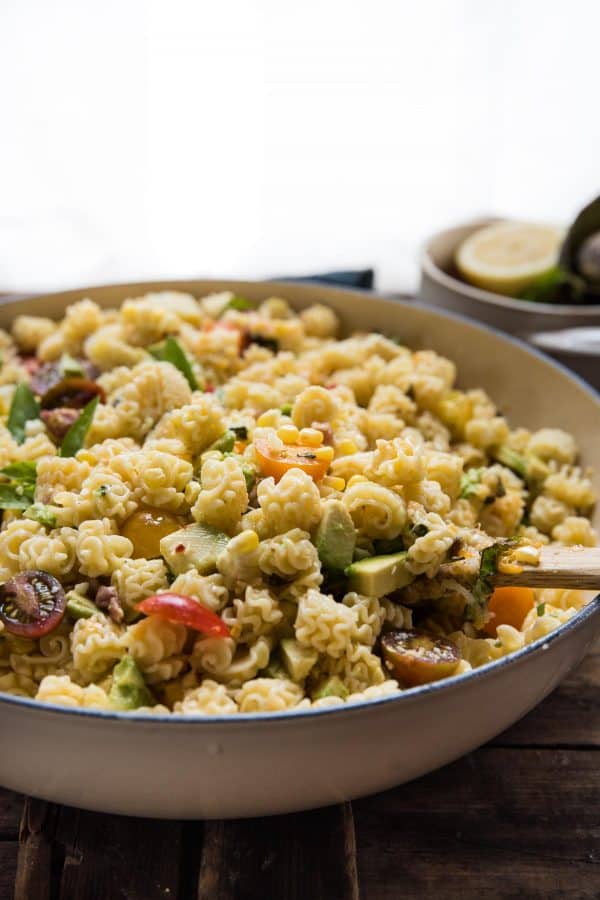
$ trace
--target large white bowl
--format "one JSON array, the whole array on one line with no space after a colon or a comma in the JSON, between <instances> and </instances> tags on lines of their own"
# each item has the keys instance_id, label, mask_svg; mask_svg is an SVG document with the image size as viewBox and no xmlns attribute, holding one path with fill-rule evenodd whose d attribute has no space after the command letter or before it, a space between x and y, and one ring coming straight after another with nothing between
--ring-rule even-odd
<instances>
[{"instance_id":1,"label":"large white bowl","mask_svg":"<svg viewBox=\"0 0 600 900\"><path fill-rule=\"evenodd\" d=\"M161 718L48 707L29 700L0 695L0 783L9 788L53 801L91 809L132 815L183 818L239 817L288 812L339 802L393 786L428 772L473 749L505 729L545 697L580 659L600 628L600 598L544 640L475 672L364 704L314 712L253 715L205 719ZM513 423L536 427L553 423L575 434L586 462L593 462L598 449L600 401L584 384L559 367L519 343L460 318L355 292L305 285L193 281L111 286L39 297L0 307L0 326L6 327L17 312L60 316L68 303L87 295L105 307L152 289L181 289L199 295L232 286L236 292L256 299L275 294L287 297L297 309L321 299L338 311L346 329L371 329L395 335L413 347L430 347L457 360L463 386L483 386Z\"/></svg>"}]
</instances>

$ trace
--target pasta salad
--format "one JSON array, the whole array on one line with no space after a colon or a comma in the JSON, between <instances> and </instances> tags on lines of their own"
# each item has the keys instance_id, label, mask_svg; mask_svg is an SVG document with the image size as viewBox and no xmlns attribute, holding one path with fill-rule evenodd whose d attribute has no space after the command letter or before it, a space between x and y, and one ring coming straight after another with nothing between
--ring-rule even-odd
<instances>
[{"instance_id":1,"label":"pasta salad","mask_svg":"<svg viewBox=\"0 0 600 900\"><path fill-rule=\"evenodd\" d=\"M87 298L71 305L61 322L26 314L15 318L11 334L0 331L0 691L66 707L206 716L319 708L364 701L468 671L528 645L572 617L587 601L581 592L491 588L488 574L505 561L535 562L540 545L551 543L594 545L597 539L588 517L596 500L588 474L580 468L575 440L560 428L512 428L483 389L458 390L454 363L430 350L414 351L377 332L340 338L337 314L318 303L296 314L281 297L255 304L228 291L198 299L184 293L162 292L124 301L119 309L104 310Z\"/></svg>"}]
</instances>

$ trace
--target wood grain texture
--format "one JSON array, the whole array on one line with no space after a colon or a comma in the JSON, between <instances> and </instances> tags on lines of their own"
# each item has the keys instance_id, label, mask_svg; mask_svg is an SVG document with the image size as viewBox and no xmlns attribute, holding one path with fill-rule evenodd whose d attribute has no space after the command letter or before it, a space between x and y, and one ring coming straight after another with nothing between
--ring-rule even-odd
<instances>
[{"instance_id":1,"label":"wood grain texture","mask_svg":"<svg viewBox=\"0 0 600 900\"><path fill-rule=\"evenodd\" d=\"M589 590L600 590L600 547L567 547L551 545L540 548L539 566L524 565L517 571L512 573L499 571L489 579L493 584L501 586L525 586L535 588L563 588Z\"/></svg>"},{"instance_id":2,"label":"wood grain texture","mask_svg":"<svg viewBox=\"0 0 600 900\"><path fill-rule=\"evenodd\" d=\"M292 900L358 900L358 892L353 817L350 803L297 815L226 822L206 822L204 848L198 882L198 900L263 900L267 898L284 898Z\"/></svg>"},{"instance_id":3,"label":"wood grain texture","mask_svg":"<svg viewBox=\"0 0 600 900\"><path fill-rule=\"evenodd\" d=\"M0 840L7 840L16 839L18 835L20 817L24 799L21 795L0 788Z\"/></svg>"},{"instance_id":4,"label":"wood grain texture","mask_svg":"<svg viewBox=\"0 0 600 900\"><path fill-rule=\"evenodd\" d=\"M362 900L391 900L428 897L444 900L496 897L509 898L598 898L600 886L600 839L598 753L594 751L505 750L488 747L418 781L354 804Z\"/></svg>"},{"instance_id":5,"label":"wood grain texture","mask_svg":"<svg viewBox=\"0 0 600 900\"><path fill-rule=\"evenodd\" d=\"M18 845L16 841L4 841L0 839L0 900L12 900L17 867Z\"/></svg>"}]
</instances>

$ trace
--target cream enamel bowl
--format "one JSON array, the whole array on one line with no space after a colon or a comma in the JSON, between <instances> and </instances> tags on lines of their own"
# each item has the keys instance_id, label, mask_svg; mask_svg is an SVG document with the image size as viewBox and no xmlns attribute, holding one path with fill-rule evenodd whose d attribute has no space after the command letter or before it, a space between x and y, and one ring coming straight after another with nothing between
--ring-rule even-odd
<instances>
[{"instance_id":1,"label":"cream enamel bowl","mask_svg":"<svg viewBox=\"0 0 600 900\"><path fill-rule=\"evenodd\" d=\"M399 696L331 710L207 719L163 718L66 709L41 705L33 701L0 694L0 785L57 802L96 810L133 815L181 818L242 817L286 812L330 804L388 788L426 773L479 746L509 726L544 698L582 657L600 628L600 598L549 637L477 671L406 692ZM231 287L238 293L257 299L276 294L287 297L297 309L321 299L338 311L346 329L370 329L396 335L411 346L433 348L458 362L461 385L485 387L513 423L535 427L554 424L575 434L586 462L596 462L600 424L600 400L571 374L520 344L464 319L362 293L306 285L194 281L100 287L34 298L0 307L0 326L7 327L17 312L61 316L66 305L86 295L105 307L150 290L177 289L200 295Z\"/></svg>"}]
</instances>

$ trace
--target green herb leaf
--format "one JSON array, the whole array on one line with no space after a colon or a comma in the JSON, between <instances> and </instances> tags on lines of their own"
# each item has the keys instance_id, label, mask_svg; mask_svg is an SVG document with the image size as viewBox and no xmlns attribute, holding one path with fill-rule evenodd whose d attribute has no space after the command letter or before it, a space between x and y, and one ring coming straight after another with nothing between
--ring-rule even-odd
<instances>
[{"instance_id":1,"label":"green herb leaf","mask_svg":"<svg viewBox=\"0 0 600 900\"><path fill-rule=\"evenodd\" d=\"M293 406L291 403L287 403L283 405L282 405L280 409L282 414L288 416L290 416L293 410Z\"/></svg>"},{"instance_id":2,"label":"green herb leaf","mask_svg":"<svg viewBox=\"0 0 600 900\"><path fill-rule=\"evenodd\" d=\"M24 461L22 462L12 463L0 470L0 473L11 480L7 483L0 483L0 509L25 509L33 503L36 481L36 461Z\"/></svg>"},{"instance_id":3,"label":"green herb leaf","mask_svg":"<svg viewBox=\"0 0 600 900\"><path fill-rule=\"evenodd\" d=\"M47 528L51 529L56 527L57 523L56 515L52 507L39 503L35 503L24 510L23 514L24 518L30 519L38 522Z\"/></svg>"},{"instance_id":4,"label":"green herb leaf","mask_svg":"<svg viewBox=\"0 0 600 900\"><path fill-rule=\"evenodd\" d=\"M460 492L460 498L465 499L469 499L477 495L481 480L482 475L485 470L482 468L471 468L461 475Z\"/></svg>"},{"instance_id":5,"label":"green herb leaf","mask_svg":"<svg viewBox=\"0 0 600 900\"><path fill-rule=\"evenodd\" d=\"M59 452L59 457L72 457L83 447L87 433L91 425L100 398L96 396L84 407L78 418L69 429L66 434L61 445Z\"/></svg>"},{"instance_id":6,"label":"green herb leaf","mask_svg":"<svg viewBox=\"0 0 600 900\"><path fill-rule=\"evenodd\" d=\"M473 602L467 606L465 614L467 619L476 622L480 620L485 612L490 597L494 589L490 579L497 573L497 567L500 555L518 543L517 539L504 539L488 547L481 553L479 574L472 591Z\"/></svg>"},{"instance_id":7,"label":"green herb leaf","mask_svg":"<svg viewBox=\"0 0 600 900\"><path fill-rule=\"evenodd\" d=\"M0 484L0 509L25 509L29 507L33 501L35 485L26 485L16 482L8 484Z\"/></svg>"},{"instance_id":8,"label":"green herb leaf","mask_svg":"<svg viewBox=\"0 0 600 900\"><path fill-rule=\"evenodd\" d=\"M190 362L185 352L179 343L173 336L169 336L163 343L149 348L149 352L158 360L165 361L170 363L182 372L192 390L199 390L198 385Z\"/></svg>"},{"instance_id":9,"label":"green herb leaf","mask_svg":"<svg viewBox=\"0 0 600 900\"><path fill-rule=\"evenodd\" d=\"M29 483L35 483L36 479L36 475L37 465L35 461L23 461L10 464L0 470L0 474L4 475L14 480Z\"/></svg>"},{"instance_id":10,"label":"green herb leaf","mask_svg":"<svg viewBox=\"0 0 600 900\"><path fill-rule=\"evenodd\" d=\"M545 613L545 603L543 602L539 604L536 606L537 614L540 617L544 615Z\"/></svg>"},{"instance_id":11,"label":"green herb leaf","mask_svg":"<svg viewBox=\"0 0 600 900\"><path fill-rule=\"evenodd\" d=\"M40 407L34 395L28 385L22 382L17 385L10 408L7 424L8 429L18 444L22 444L25 439L25 428L27 421L39 418L40 412Z\"/></svg>"}]
</instances>

